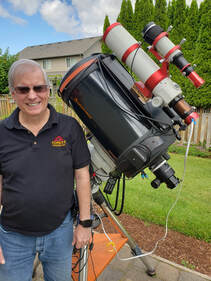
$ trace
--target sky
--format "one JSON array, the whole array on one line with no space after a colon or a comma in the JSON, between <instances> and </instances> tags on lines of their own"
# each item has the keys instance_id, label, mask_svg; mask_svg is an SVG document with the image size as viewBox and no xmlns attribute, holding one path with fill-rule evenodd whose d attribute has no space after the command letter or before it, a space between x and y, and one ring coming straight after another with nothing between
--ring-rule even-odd
<instances>
[{"instance_id":1,"label":"sky","mask_svg":"<svg viewBox=\"0 0 211 281\"><path fill-rule=\"evenodd\" d=\"M105 15L109 16L110 23L115 22L120 10L122 0L0 0L0 48L3 52L9 47L9 54L15 54L28 46L32 46L77 39L94 36L102 35ZM131 0L133 6L136 0ZM186 0L188 5L192 0ZM204 0L197 0L198 4Z\"/></svg>"}]
</instances>

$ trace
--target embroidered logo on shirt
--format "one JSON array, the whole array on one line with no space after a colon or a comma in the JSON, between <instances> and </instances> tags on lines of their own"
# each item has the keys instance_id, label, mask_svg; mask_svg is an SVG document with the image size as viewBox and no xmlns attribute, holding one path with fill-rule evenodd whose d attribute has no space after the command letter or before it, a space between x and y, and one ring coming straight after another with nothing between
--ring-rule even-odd
<instances>
[{"instance_id":1,"label":"embroidered logo on shirt","mask_svg":"<svg viewBox=\"0 0 211 281\"><path fill-rule=\"evenodd\" d=\"M58 136L51 142L52 146L57 147L62 147L66 145L66 140L65 140L60 136Z\"/></svg>"}]
</instances>

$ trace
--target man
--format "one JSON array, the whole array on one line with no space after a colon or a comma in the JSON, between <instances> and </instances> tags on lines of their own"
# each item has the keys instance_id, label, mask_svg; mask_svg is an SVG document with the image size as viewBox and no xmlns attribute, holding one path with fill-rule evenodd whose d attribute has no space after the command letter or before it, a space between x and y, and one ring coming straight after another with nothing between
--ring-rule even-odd
<instances>
[{"instance_id":1,"label":"man","mask_svg":"<svg viewBox=\"0 0 211 281\"><path fill-rule=\"evenodd\" d=\"M48 104L49 92L49 87L45 73L37 62L30 60L18 60L11 66L8 76L10 90L18 108L6 119L0 122L0 195L2 207L0 231L0 281L30 281L32 276L34 258L37 252L43 267L45 281L71 281L71 265L72 247L81 248L89 242L91 233L90 226L90 187L88 166L90 161L90 156L83 132L76 120L68 116L56 112L54 108ZM75 178L78 199L80 222L73 233L73 224L70 210L73 205L73 182Z\"/></svg>"}]
</instances>

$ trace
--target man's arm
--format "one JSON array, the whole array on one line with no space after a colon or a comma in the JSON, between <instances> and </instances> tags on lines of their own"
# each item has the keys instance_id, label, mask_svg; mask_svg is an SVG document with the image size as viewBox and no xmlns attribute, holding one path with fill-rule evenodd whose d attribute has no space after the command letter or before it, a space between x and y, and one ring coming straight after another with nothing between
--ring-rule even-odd
<instances>
[{"instance_id":1,"label":"man's arm","mask_svg":"<svg viewBox=\"0 0 211 281\"><path fill-rule=\"evenodd\" d=\"M91 194L90 187L90 182L89 167L87 166L76 170L75 171L76 189L78 200L79 208L80 220L85 220L90 219L90 198ZM77 248L81 248L88 244L91 236L91 228L86 228L82 226L80 224L76 227L73 238L73 243L76 247Z\"/></svg>"},{"instance_id":2,"label":"man's arm","mask_svg":"<svg viewBox=\"0 0 211 281\"><path fill-rule=\"evenodd\" d=\"M3 178L1 174L0 177L0 212L1 210L1 200L2 192ZM3 254L1 247L1 240L0 243L0 264L4 264L5 262Z\"/></svg>"}]
</instances>

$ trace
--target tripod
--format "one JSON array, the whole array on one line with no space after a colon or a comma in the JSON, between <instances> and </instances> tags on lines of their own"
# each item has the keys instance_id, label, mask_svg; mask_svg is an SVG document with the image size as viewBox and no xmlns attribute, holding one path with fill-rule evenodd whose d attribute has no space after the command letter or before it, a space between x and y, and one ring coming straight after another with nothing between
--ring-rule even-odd
<instances>
[{"instance_id":1,"label":"tripod","mask_svg":"<svg viewBox=\"0 0 211 281\"><path fill-rule=\"evenodd\" d=\"M114 244L119 245L119 250L127 242L130 247L131 251L134 256L137 256L142 254L141 250L121 224L117 218L113 213L108 207L106 203L106 200L99 188L99 190L93 194L93 198L95 203L101 208L106 216L112 224L119 234L119 236L113 236L116 240ZM94 275L92 272L89 272L91 266L89 265L88 260L88 254L89 250L88 247L84 247L80 252L79 272L77 281L92 281L96 280L96 277L101 273L108 263L115 255L115 253L111 259L106 260L106 256L104 256L104 263L101 268L97 267L97 271ZM155 270L150 264L148 257L144 256L145 257L139 257L144 264L146 268L146 273L150 276L155 276ZM98 239L95 244L96 253L100 251L100 246L98 249L98 241L102 239ZM98 234L98 236L104 236L104 234ZM105 248L105 241L104 246ZM99 262L102 263L102 261Z\"/></svg>"}]
</instances>

